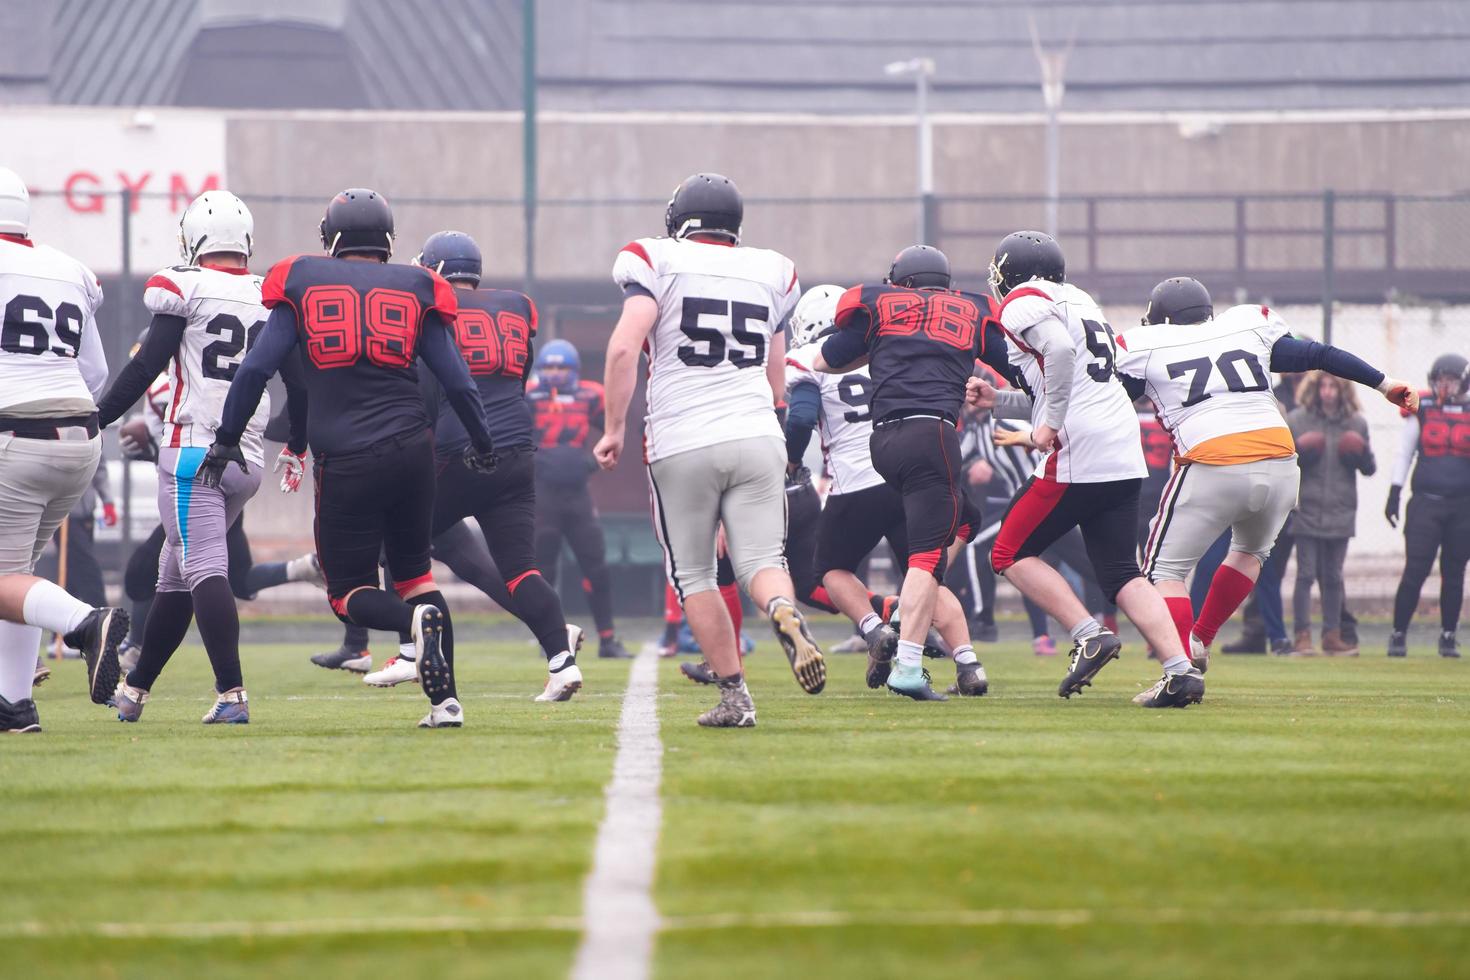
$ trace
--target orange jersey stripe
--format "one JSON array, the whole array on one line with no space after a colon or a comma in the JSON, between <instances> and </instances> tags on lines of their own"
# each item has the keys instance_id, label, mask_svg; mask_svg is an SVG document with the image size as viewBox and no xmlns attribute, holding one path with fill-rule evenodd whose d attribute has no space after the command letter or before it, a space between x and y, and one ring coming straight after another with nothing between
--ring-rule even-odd
<instances>
[{"instance_id":1,"label":"orange jersey stripe","mask_svg":"<svg viewBox=\"0 0 1470 980\"><path fill-rule=\"evenodd\" d=\"M1281 426L1219 436L1205 441L1195 446L1181 458L1189 461L1214 465L1223 465L1289 457L1295 454L1296 450L1289 428Z\"/></svg>"}]
</instances>

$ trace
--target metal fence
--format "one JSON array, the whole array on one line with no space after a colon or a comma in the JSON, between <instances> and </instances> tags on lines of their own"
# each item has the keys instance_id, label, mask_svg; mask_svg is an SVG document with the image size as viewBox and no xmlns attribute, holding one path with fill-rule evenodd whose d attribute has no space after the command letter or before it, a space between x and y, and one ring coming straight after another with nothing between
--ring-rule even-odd
<instances>
[{"instance_id":1,"label":"metal fence","mask_svg":"<svg viewBox=\"0 0 1470 980\"><path fill-rule=\"evenodd\" d=\"M1153 283L1169 275L1192 274L1209 285L1219 304L1249 301L1283 307L1297 329L1361 352L1403 376L1418 378L1440 350L1470 348L1470 195L1341 194L1328 192L1294 194L1065 196L1056 201L1057 234L1068 254L1069 276L1104 302L1116 326L1134 322ZM601 370L601 339L610 328L619 297L608 276L614 254L629 239L662 233L662 199L547 199L537 203L529 236L526 209L518 199L394 198L400 259L406 260L428 234L449 226L472 232L483 246L490 282L527 288L539 303L546 335L566 334L583 346L589 376ZM140 302L142 283L154 269L177 263L177 220L188 198L177 192L42 192L35 192L35 234L99 269L108 298L99 320L111 363L119 367L148 317ZM921 201L912 197L858 198L750 198L746 211L746 238L795 257L805 283L870 281L883 275L895 251L916 237ZM1008 231L1044 224L1047 198L941 195L923 203L932 240L949 254L961 284L982 290L993 245ZM1384 558L1402 552L1398 537L1375 525L1399 422L1375 405L1367 410L1381 460L1380 475L1365 483L1355 567L1376 596L1392 587ZM284 255L318 250L316 230L329 190L316 197L243 194L255 214L258 270ZM286 551L308 519L305 502L258 504L257 538L266 552ZM598 481L598 499L607 513L641 514L647 505L641 477L631 467ZM152 509L129 493L123 509L138 518L123 525L123 542L147 531ZM625 552L643 552L636 541Z\"/></svg>"}]
</instances>

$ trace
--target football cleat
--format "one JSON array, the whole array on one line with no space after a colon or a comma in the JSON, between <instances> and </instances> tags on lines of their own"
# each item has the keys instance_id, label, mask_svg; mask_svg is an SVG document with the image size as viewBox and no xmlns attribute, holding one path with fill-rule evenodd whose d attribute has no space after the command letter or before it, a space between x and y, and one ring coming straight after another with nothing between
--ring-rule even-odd
<instances>
[{"instance_id":1,"label":"football cleat","mask_svg":"<svg viewBox=\"0 0 1470 980\"><path fill-rule=\"evenodd\" d=\"M984 622L977 620L972 620L969 624L969 630L972 641L982 643L995 643L999 641L999 633L997 625L993 622Z\"/></svg>"},{"instance_id":2,"label":"football cleat","mask_svg":"<svg viewBox=\"0 0 1470 980\"><path fill-rule=\"evenodd\" d=\"M343 646L334 651L312 655L310 661L314 664L327 669L338 669L356 673L368 673L372 667L372 655L369 649L355 650Z\"/></svg>"},{"instance_id":3,"label":"football cleat","mask_svg":"<svg viewBox=\"0 0 1470 980\"><path fill-rule=\"evenodd\" d=\"M406 682L418 682L418 666L416 660L406 658L402 656L391 657L379 670L364 675L363 680L368 685L387 688Z\"/></svg>"},{"instance_id":4,"label":"football cleat","mask_svg":"<svg viewBox=\"0 0 1470 980\"><path fill-rule=\"evenodd\" d=\"M680 622L666 622L664 633L658 644L658 655L663 658L670 658L678 655L678 641Z\"/></svg>"},{"instance_id":5,"label":"football cleat","mask_svg":"<svg viewBox=\"0 0 1470 980\"><path fill-rule=\"evenodd\" d=\"M1054 656L1057 652L1056 646L1054 640L1048 635L1044 634L1033 639L1033 653L1037 656Z\"/></svg>"},{"instance_id":6,"label":"football cleat","mask_svg":"<svg viewBox=\"0 0 1470 980\"><path fill-rule=\"evenodd\" d=\"M86 663L90 695L94 704L105 704L115 689L120 676L118 649L128 632L129 617L126 611L117 608L105 607L95 609L87 615L81 624L64 638L65 644L79 650Z\"/></svg>"},{"instance_id":7,"label":"football cleat","mask_svg":"<svg viewBox=\"0 0 1470 980\"><path fill-rule=\"evenodd\" d=\"M867 651L867 643L860 634L856 633L841 642L829 648L829 652L842 654L857 653L863 653Z\"/></svg>"},{"instance_id":8,"label":"football cleat","mask_svg":"<svg viewBox=\"0 0 1470 980\"><path fill-rule=\"evenodd\" d=\"M598 655L599 659L631 659L632 657L620 640L611 635L600 638Z\"/></svg>"},{"instance_id":9,"label":"football cleat","mask_svg":"<svg viewBox=\"0 0 1470 980\"><path fill-rule=\"evenodd\" d=\"M112 698L112 704L116 708L119 721L133 723L139 720L150 693L143 689L132 687L124 680L120 680Z\"/></svg>"},{"instance_id":10,"label":"football cleat","mask_svg":"<svg viewBox=\"0 0 1470 980\"><path fill-rule=\"evenodd\" d=\"M956 683L949 688L948 693L969 697L977 697L985 695L988 690L988 680L982 665L978 661L972 664L956 664Z\"/></svg>"},{"instance_id":11,"label":"football cleat","mask_svg":"<svg viewBox=\"0 0 1470 980\"><path fill-rule=\"evenodd\" d=\"M699 725L705 727L729 727L733 728L754 727L756 723L756 713L752 698L745 684L742 680L738 685L720 686L720 702L714 707L700 715L697 720Z\"/></svg>"},{"instance_id":12,"label":"football cleat","mask_svg":"<svg viewBox=\"0 0 1470 980\"><path fill-rule=\"evenodd\" d=\"M803 616L789 600L778 598L773 600L767 610L773 630L779 641L799 685L806 693L816 695L825 687L826 671L823 655L811 635Z\"/></svg>"},{"instance_id":13,"label":"football cleat","mask_svg":"<svg viewBox=\"0 0 1470 980\"><path fill-rule=\"evenodd\" d=\"M449 698L439 704L431 706L430 712L418 722L417 728L458 728L463 726L463 713L461 704L454 698Z\"/></svg>"},{"instance_id":14,"label":"football cleat","mask_svg":"<svg viewBox=\"0 0 1470 980\"><path fill-rule=\"evenodd\" d=\"M415 661L422 690L432 703L440 703L450 695L453 681L451 670L441 651L444 615L439 608L430 604L421 604L413 607L411 634L415 647Z\"/></svg>"},{"instance_id":15,"label":"football cleat","mask_svg":"<svg viewBox=\"0 0 1470 980\"><path fill-rule=\"evenodd\" d=\"M126 637L118 646L118 655L120 674L124 676L136 667L141 655L141 647Z\"/></svg>"},{"instance_id":16,"label":"football cleat","mask_svg":"<svg viewBox=\"0 0 1470 980\"><path fill-rule=\"evenodd\" d=\"M922 653L924 658L947 660L951 659L951 652L937 629L931 626L926 637Z\"/></svg>"},{"instance_id":17,"label":"football cleat","mask_svg":"<svg viewBox=\"0 0 1470 980\"><path fill-rule=\"evenodd\" d=\"M1210 650L1195 634L1191 633L1189 639L1189 650L1188 655L1195 669L1201 674L1207 673L1210 655Z\"/></svg>"},{"instance_id":18,"label":"football cleat","mask_svg":"<svg viewBox=\"0 0 1470 980\"><path fill-rule=\"evenodd\" d=\"M887 680L887 686L889 690L917 701L948 701L947 696L934 691L931 686L929 672L920 666L911 666L900 663L894 666Z\"/></svg>"},{"instance_id":19,"label":"football cleat","mask_svg":"<svg viewBox=\"0 0 1470 980\"><path fill-rule=\"evenodd\" d=\"M535 697L536 702L567 702L582 688L583 680L579 667L572 658L568 663L559 670L549 673L543 692Z\"/></svg>"},{"instance_id":20,"label":"football cleat","mask_svg":"<svg viewBox=\"0 0 1470 980\"><path fill-rule=\"evenodd\" d=\"M1391 632L1388 642L1387 653L1387 657L1398 658L1407 657L1407 648L1406 633L1396 630Z\"/></svg>"},{"instance_id":21,"label":"football cleat","mask_svg":"<svg viewBox=\"0 0 1470 980\"><path fill-rule=\"evenodd\" d=\"M680 672L694 683L707 685L717 683L718 677L706 660L697 663L685 662L680 664Z\"/></svg>"},{"instance_id":22,"label":"football cleat","mask_svg":"<svg viewBox=\"0 0 1470 980\"><path fill-rule=\"evenodd\" d=\"M1205 692L1205 684L1203 676L1196 670L1192 669L1182 673L1172 674L1166 673L1149 689L1133 697L1133 703L1149 708L1184 707L1201 702Z\"/></svg>"},{"instance_id":23,"label":"football cleat","mask_svg":"<svg viewBox=\"0 0 1470 980\"><path fill-rule=\"evenodd\" d=\"M42 658L38 656L33 677L33 687L41 684L51 676L51 668L47 665Z\"/></svg>"},{"instance_id":24,"label":"football cleat","mask_svg":"<svg viewBox=\"0 0 1470 980\"><path fill-rule=\"evenodd\" d=\"M1439 637L1438 646L1438 653L1440 657L1452 659L1460 659L1461 655L1459 651L1456 633L1451 631L1442 631Z\"/></svg>"},{"instance_id":25,"label":"football cleat","mask_svg":"<svg viewBox=\"0 0 1470 980\"><path fill-rule=\"evenodd\" d=\"M1093 678L1108 662L1118 657L1122 644L1115 634L1105 630L1094 636L1074 644L1068 673L1059 687L1058 693L1061 698L1069 698L1091 684Z\"/></svg>"},{"instance_id":26,"label":"football cleat","mask_svg":"<svg viewBox=\"0 0 1470 980\"><path fill-rule=\"evenodd\" d=\"M35 733L41 731L36 703L28 698L12 703L0 695L0 733Z\"/></svg>"},{"instance_id":27,"label":"football cleat","mask_svg":"<svg viewBox=\"0 0 1470 980\"><path fill-rule=\"evenodd\" d=\"M326 582L316 553L312 552L287 561L286 566L287 580L293 582L305 582L322 589L326 589Z\"/></svg>"},{"instance_id":28,"label":"football cleat","mask_svg":"<svg viewBox=\"0 0 1470 980\"><path fill-rule=\"evenodd\" d=\"M886 683L892 668L899 636L891 627L884 625L872 630L867 637L868 654L865 678L869 689L878 689Z\"/></svg>"},{"instance_id":29,"label":"football cleat","mask_svg":"<svg viewBox=\"0 0 1470 980\"><path fill-rule=\"evenodd\" d=\"M229 691L218 694L215 704L201 719L203 724L249 724L248 699L244 688L234 688Z\"/></svg>"}]
</instances>

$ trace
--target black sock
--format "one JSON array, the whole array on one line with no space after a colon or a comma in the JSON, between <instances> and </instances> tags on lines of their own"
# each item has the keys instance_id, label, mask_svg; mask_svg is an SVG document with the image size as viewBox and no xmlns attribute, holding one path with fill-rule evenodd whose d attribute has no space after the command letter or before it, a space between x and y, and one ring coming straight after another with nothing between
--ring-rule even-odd
<instances>
[{"instance_id":1,"label":"black sock","mask_svg":"<svg viewBox=\"0 0 1470 980\"><path fill-rule=\"evenodd\" d=\"M253 596L261 591L284 584L288 581L287 572L287 562L271 562L252 565L244 578L244 587L246 592Z\"/></svg>"},{"instance_id":2,"label":"black sock","mask_svg":"<svg viewBox=\"0 0 1470 980\"><path fill-rule=\"evenodd\" d=\"M448 698L457 698L457 688L454 677L454 644L452 623L447 603L441 592L437 590L416 595L406 600L411 606L430 605L438 607L442 614L442 628L440 644L441 653L449 669L450 681L445 698L431 703L438 704Z\"/></svg>"},{"instance_id":3,"label":"black sock","mask_svg":"<svg viewBox=\"0 0 1470 980\"><path fill-rule=\"evenodd\" d=\"M193 589L195 620L215 677L216 690L220 693L243 686L239 653L239 623L235 598L226 577L214 576L204 580Z\"/></svg>"},{"instance_id":4,"label":"black sock","mask_svg":"<svg viewBox=\"0 0 1470 980\"><path fill-rule=\"evenodd\" d=\"M364 627L353 623L345 624L342 647L350 651L363 652L368 649L369 631Z\"/></svg>"},{"instance_id":5,"label":"black sock","mask_svg":"<svg viewBox=\"0 0 1470 980\"><path fill-rule=\"evenodd\" d=\"M388 632L402 633L411 629L412 619L412 608L394 593L374 588L361 588L351 594L345 604L347 615L352 622L363 627Z\"/></svg>"},{"instance_id":6,"label":"black sock","mask_svg":"<svg viewBox=\"0 0 1470 980\"><path fill-rule=\"evenodd\" d=\"M149 691L159 675L186 635L193 617L193 599L189 592L164 592L155 595L144 630L142 647L138 663L128 675L127 684Z\"/></svg>"},{"instance_id":7,"label":"black sock","mask_svg":"<svg viewBox=\"0 0 1470 980\"><path fill-rule=\"evenodd\" d=\"M146 599L135 600L131 604L130 625L127 639L134 645L141 648L145 625L154 599L154 595L149 595Z\"/></svg>"},{"instance_id":8,"label":"black sock","mask_svg":"<svg viewBox=\"0 0 1470 980\"><path fill-rule=\"evenodd\" d=\"M717 676L717 685L721 688L739 688L744 682L743 670L730 676Z\"/></svg>"},{"instance_id":9,"label":"black sock","mask_svg":"<svg viewBox=\"0 0 1470 980\"><path fill-rule=\"evenodd\" d=\"M874 614L882 618L884 617L887 596L878 594L870 594L870 606Z\"/></svg>"},{"instance_id":10,"label":"black sock","mask_svg":"<svg viewBox=\"0 0 1470 980\"><path fill-rule=\"evenodd\" d=\"M548 582L539 573L525 576L518 584L512 596L511 611L528 626L542 647L545 658L549 660L568 650L568 635L566 622L559 598Z\"/></svg>"}]
</instances>

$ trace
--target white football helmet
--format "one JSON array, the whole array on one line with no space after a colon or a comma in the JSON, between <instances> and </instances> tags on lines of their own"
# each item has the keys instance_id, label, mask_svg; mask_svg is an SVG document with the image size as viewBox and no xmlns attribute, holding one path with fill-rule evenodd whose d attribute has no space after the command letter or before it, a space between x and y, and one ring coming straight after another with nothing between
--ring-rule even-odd
<instances>
[{"instance_id":1,"label":"white football helmet","mask_svg":"<svg viewBox=\"0 0 1470 980\"><path fill-rule=\"evenodd\" d=\"M214 190L199 195L187 208L180 221L180 249L186 264L195 266L200 255L222 252L239 254L248 258L253 252L253 217L243 201L230 192Z\"/></svg>"},{"instance_id":2,"label":"white football helmet","mask_svg":"<svg viewBox=\"0 0 1470 980\"><path fill-rule=\"evenodd\" d=\"M28 189L23 180L12 170L0 166L0 234L28 236L31 213Z\"/></svg>"},{"instance_id":3,"label":"white football helmet","mask_svg":"<svg viewBox=\"0 0 1470 980\"><path fill-rule=\"evenodd\" d=\"M799 300L790 318L789 328L791 345L793 349L815 341L834 328L838 303L846 289L836 285L824 284L809 288Z\"/></svg>"}]
</instances>

